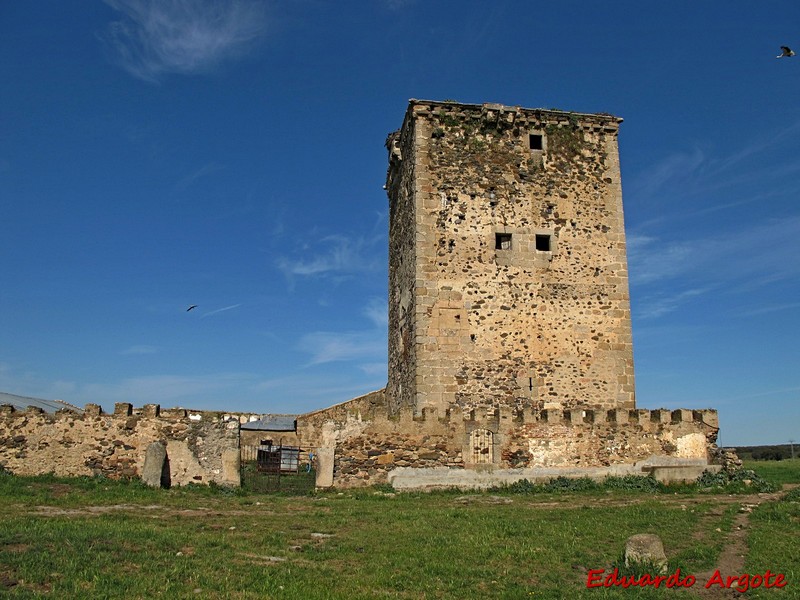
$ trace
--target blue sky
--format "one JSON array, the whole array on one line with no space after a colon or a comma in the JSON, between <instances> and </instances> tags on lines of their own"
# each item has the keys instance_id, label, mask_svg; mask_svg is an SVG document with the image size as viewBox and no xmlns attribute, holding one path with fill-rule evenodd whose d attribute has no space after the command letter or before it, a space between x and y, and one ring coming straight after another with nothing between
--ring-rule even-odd
<instances>
[{"instance_id":1,"label":"blue sky","mask_svg":"<svg viewBox=\"0 0 800 600\"><path fill-rule=\"evenodd\" d=\"M259 412L303 412L336 403L386 385L387 200L382 188L386 170L385 136L400 126L409 97L613 113L624 118L620 139L630 270L638 404L642 408L718 408L724 445L800 440L800 57L776 60L780 45L800 46L800 4L788 2L469 2L374 0L364 2L131 0L0 2L0 333L0 391L112 408L115 401Z\"/></svg>"}]
</instances>

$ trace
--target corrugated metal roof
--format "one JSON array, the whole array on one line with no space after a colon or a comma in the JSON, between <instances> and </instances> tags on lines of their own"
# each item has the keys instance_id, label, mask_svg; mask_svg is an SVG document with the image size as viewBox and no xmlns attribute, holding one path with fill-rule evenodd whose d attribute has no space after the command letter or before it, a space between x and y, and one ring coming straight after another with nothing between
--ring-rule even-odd
<instances>
[{"instance_id":1,"label":"corrugated metal roof","mask_svg":"<svg viewBox=\"0 0 800 600\"><path fill-rule=\"evenodd\" d=\"M296 431L296 420L298 415L263 415L260 419L242 424L239 429L245 430L266 431Z\"/></svg>"},{"instance_id":2,"label":"corrugated metal roof","mask_svg":"<svg viewBox=\"0 0 800 600\"><path fill-rule=\"evenodd\" d=\"M22 396L0 392L0 405L5 404L9 404L20 410L24 410L29 406L40 408L49 413L54 413L58 410L63 409L67 409L82 413L82 409L59 400L47 400Z\"/></svg>"}]
</instances>

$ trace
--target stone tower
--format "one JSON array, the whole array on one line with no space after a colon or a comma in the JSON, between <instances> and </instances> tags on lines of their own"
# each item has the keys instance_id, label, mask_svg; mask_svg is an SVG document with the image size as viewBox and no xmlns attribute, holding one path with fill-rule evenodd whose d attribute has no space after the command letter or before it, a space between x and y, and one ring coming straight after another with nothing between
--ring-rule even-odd
<instances>
[{"instance_id":1,"label":"stone tower","mask_svg":"<svg viewBox=\"0 0 800 600\"><path fill-rule=\"evenodd\" d=\"M386 186L390 202L389 329L389 378L386 394L390 413L410 406L416 413L433 408L440 415L449 409L478 410L502 407L544 409L635 409L633 359L626 254L617 137L621 119L607 114L587 114L486 104L480 105L411 100L401 129L387 138L390 160Z\"/></svg>"}]
</instances>

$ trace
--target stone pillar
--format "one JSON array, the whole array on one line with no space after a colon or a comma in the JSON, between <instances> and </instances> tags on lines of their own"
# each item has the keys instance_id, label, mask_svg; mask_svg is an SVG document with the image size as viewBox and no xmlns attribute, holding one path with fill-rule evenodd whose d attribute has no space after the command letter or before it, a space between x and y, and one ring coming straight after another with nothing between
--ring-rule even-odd
<instances>
[{"instance_id":1,"label":"stone pillar","mask_svg":"<svg viewBox=\"0 0 800 600\"><path fill-rule=\"evenodd\" d=\"M317 449L316 487L323 488L332 487L334 478L334 447L322 447Z\"/></svg>"},{"instance_id":2,"label":"stone pillar","mask_svg":"<svg viewBox=\"0 0 800 600\"><path fill-rule=\"evenodd\" d=\"M228 448L223 450L222 455L222 473L223 485L228 485L237 487L241 486L240 457L240 450L237 448Z\"/></svg>"},{"instance_id":3,"label":"stone pillar","mask_svg":"<svg viewBox=\"0 0 800 600\"><path fill-rule=\"evenodd\" d=\"M147 448L141 477L143 482L150 487L161 487L161 483L162 473L166 457L166 449L163 443L155 441L151 443Z\"/></svg>"}]
</instances>

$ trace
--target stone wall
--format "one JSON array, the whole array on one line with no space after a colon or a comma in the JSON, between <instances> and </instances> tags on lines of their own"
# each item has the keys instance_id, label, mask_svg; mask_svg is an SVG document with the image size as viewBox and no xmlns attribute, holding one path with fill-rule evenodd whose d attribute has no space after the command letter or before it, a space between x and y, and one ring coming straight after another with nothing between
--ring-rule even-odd
<instances>
[{"instance_id":1,"label":"stone wall","mask_svg":"<svg viewBox=\"0 0 800 600\"><path fill-rule=\"evenodd\" d=\"M328 448L333 457L332 484L344 487L389 482L393 472L414 469L436 473L442 483L450 480L448 473L452 469L502 473L512 470L523 470L530 479L538 473L547 477L602 473L646 473L645 467L660 465L707 465L717 437L718 419L715 410L652 410L575 408L570 410L507 409L503 407L486 411L462 410L456 406L440 415L435 409L427 409L415 414L411 408L391 412L383 402L383 390L328 409L298 417L298 429L314 448Z\"/></svg>"},{"instance_id":2,"label":"stone wall","mask_svg":"<svg viewBox=\"0 0 800 600\"><path fill-rule=\"evenodd\" d=\"M401 131L389 136L386 144L389 151L389 167L386 186L391 200L389 208L389 284L388 297L388 370L391 374L387 386L387 402L391 412L397 412L403 407L414 406L416 402L417 322L415 318L418 308L415 291L417 276L416 240L418 235L416 223L418 213L415 199L424 191L427 182L416 176L417 162L423 156L416 151L415 120L406 120Z\"/></svg>"},{"instance_id":3,"label":"stone wall","mask_svg":"<svg viewBox=\"0 0 800 600\"><path fill-rule=\"evenodd\" d=\"M0 466L17 475L55 474L59 476L107 476L111 478L127 478L142 477L148 446L159 442L166 450L167 465L162 480L170 485L205 484L213 483L238 486L240 482L239 465L239 417L227 416L222 413L179 409L162 409L157 405L147 405L136 411L129 403L116 404L113 414L104 413L99 405L88 404L82 414L66 411L49 414L30 407L24 411L15 410L9 405L0 406Z\"/></svg>"},{"instance_id":4,"label":"stone wall","mask_svg":"<svg viewBox=\"0 0 800 600\"><path fill-rule=\"evenodd\" d=\"M476 105L411 100L402 128L389 138L390 163L386 186L390 201L389 376L387 399L391 412L402 406L445 410L455 405L465 410L500 406L568 409L579 406L606 409L635 407L632 345L625 241L617 141L620 119L609 115L592 115L486 104Z\"/></svg>"}]
</instances>

